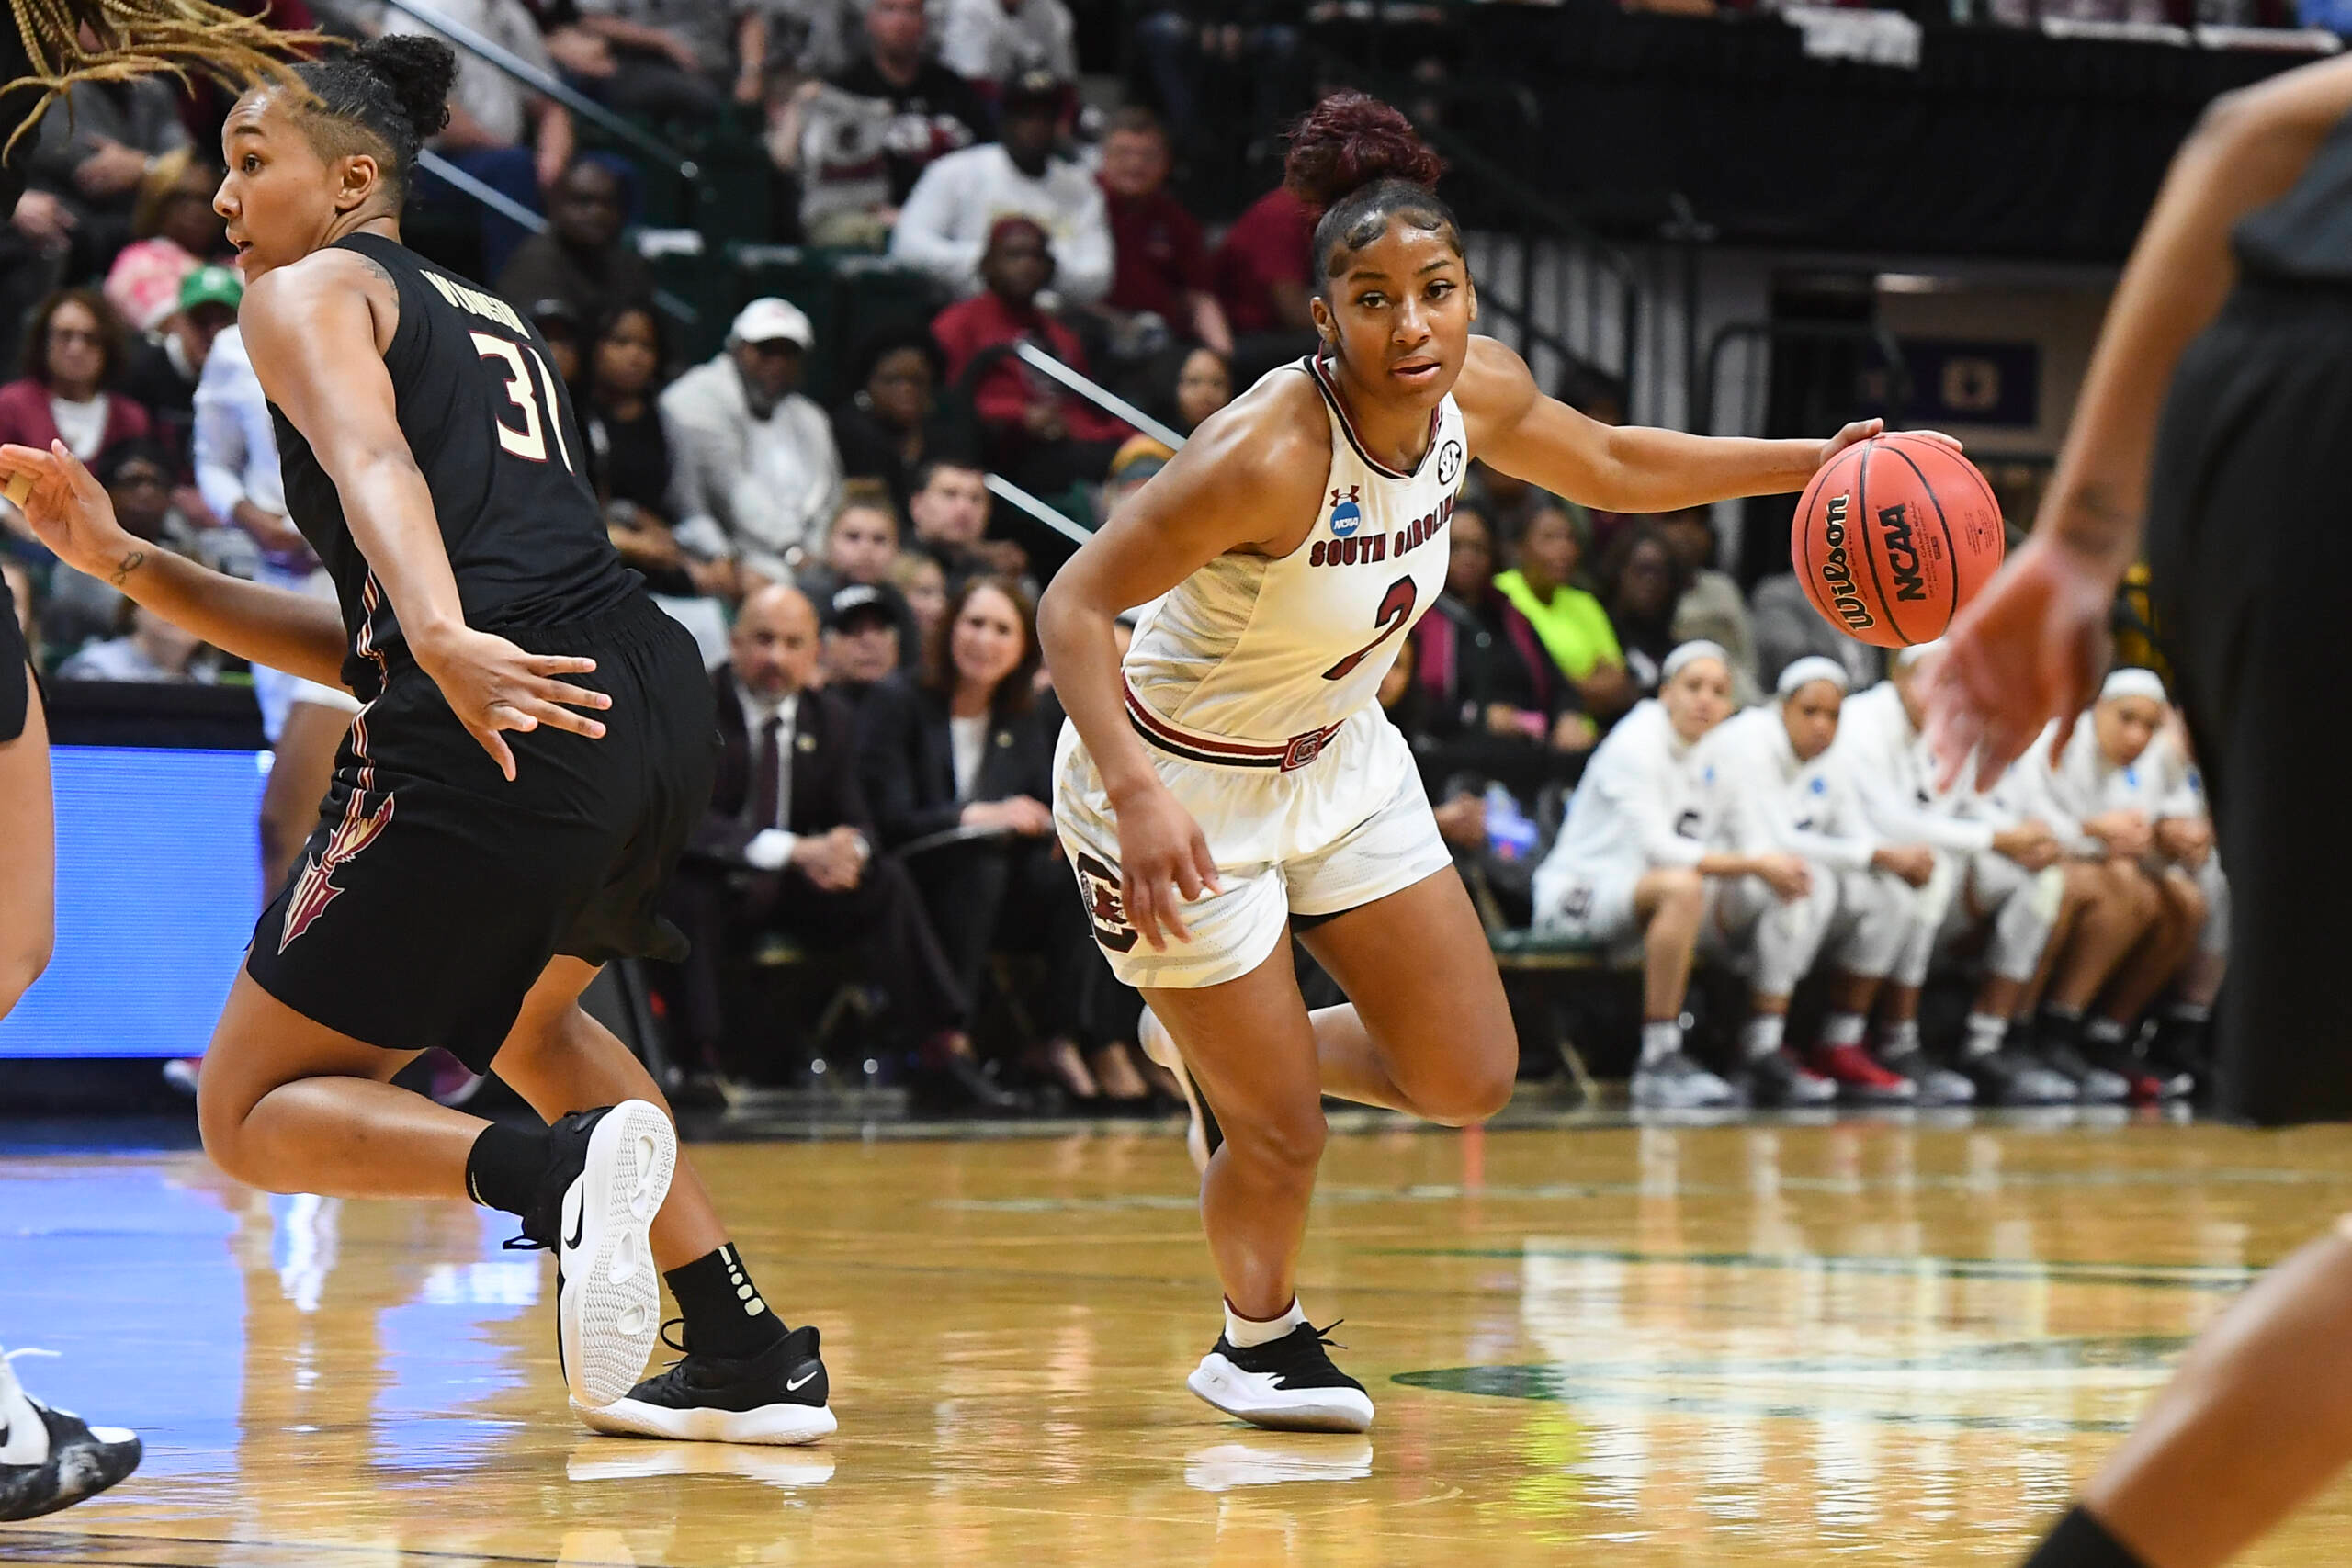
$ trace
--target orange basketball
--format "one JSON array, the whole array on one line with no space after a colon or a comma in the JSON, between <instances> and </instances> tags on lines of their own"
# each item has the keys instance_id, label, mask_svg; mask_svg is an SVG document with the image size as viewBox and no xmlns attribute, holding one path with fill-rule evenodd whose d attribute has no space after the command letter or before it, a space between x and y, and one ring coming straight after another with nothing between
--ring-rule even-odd
<instances>
[{"instance_id":1,"label":"orange basketball","mask_svg":"<svg viewBox=\"0 0 2352 1568\"><path fill-rule=\"evenodd\" d=\"M1966 457L1944 443L1916 433L1892 433L1850 446L1818 470L1798 502L1791 538L1793 567L1814 607L1833 626L1867 644L1897 649L1934 640L1993 575L2004 558L2005 537L2000 509L1988 483Z\"/></svg>"}]
</instances>

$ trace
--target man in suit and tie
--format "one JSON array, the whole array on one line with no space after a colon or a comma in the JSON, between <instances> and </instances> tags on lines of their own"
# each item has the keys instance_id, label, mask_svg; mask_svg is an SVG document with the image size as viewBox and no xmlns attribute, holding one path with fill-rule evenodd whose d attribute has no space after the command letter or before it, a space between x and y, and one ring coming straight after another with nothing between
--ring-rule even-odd
<instances>
[{"instance_id":1,"label":"man in suit and tie","mask_svg":"<svg viewBox=\"0 0 2352 1568\"><path fill-rule=\"evenodd\" d=\"M688 1045L712 1063L727 1031L719 979L721 953L741 949L758 933L783 934L809 948L854 951L867 982L887 986L896 1023L911 1043L962 1033L969 1006L930 928L919 892L902 866L874 852L876 834L858 773L854 716L839 695L813 686L820 649L817 612L797 587L780 584L763 587L744 600L730 637L730 660L714 672L722 747L709 811L688 848L672 889L673 914L695 943L684 968L681 1012Z\"/></svg>"}]
</instances>

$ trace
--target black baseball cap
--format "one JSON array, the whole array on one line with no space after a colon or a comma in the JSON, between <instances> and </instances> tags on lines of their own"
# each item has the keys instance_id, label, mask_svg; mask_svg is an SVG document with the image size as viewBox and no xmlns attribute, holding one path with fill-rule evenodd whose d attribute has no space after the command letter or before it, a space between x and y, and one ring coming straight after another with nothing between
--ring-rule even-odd
<instances>
[{"instance_id":1,"label":"black baseball cap","mask_svg":"<svg viewBox=\"0 0 2352 1568\"><path fill-rule=\"evenodd\" d=\"M898 617L882 589L872 585L852 584L836 591L829 604L825 623L828 630L845 630L854 622L868 620L896 626Z\"/></svg>"}]
</instances>

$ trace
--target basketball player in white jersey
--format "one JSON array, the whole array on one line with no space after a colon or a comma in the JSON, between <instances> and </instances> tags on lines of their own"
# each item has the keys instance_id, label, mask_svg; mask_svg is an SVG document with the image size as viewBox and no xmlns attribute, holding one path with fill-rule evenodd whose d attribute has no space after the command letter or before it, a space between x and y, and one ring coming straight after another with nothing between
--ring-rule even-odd
<instances>
[{"instance_id":1,"label":"basketball player in white jersey","mask_svg":"<svg viewBox=\"0 0 2352 1568\"><path fill-rule=\"evenodd\" d=\"M1827 457L1879 428L1864 422L1826 442L1724 440L1598 424L1542 394L1517 355L1470 333L1476 309L1457 222L1430 188L1441 166L1398 112L1358 94L1328 98L1298 128L1287 159L1290 186L1321 213L1314 241L1317 354L1275 371L1211 420L1061 570L1041 606L1040 637L1071 722L1057 761L1056 818L1101 945L1120 978L1145 990L1147 1048L1178 1052L1224 1131L1203 1182L1204 1220L1226 1297L1225 1331L1189 1382L1209 1403L1260 1426L1362 1431L1374 1414L1363 1387L1333 1367L1294 1292L1295 1269L1323 1142L1325 1093L1457 1125L1482 1120L1509 1100L1517 1043L1481 927L1442 841L1406 743L1374 700L1406 632L1444 585L1448 517L1470 458L1596 507L1640 513L1802 487ZM1294 929L1353 1001L1310 1016L1298 993L1285 938ZM1159 595L1122 665L1113 638L1117 614Z\"/></svg>"},{"instance_id":2,"label":"basketball player in white jersey","mask_svg":"<svg viewBox=\"0 0 2352 1568\"><path fill-rule=\"evenodd\" d=\"M2137 1052L2133 1031L2142 1011L2171 982L2195 951L2211 912L2206 896L2188 872L2169 865L2157 843L2156 826L2175 785L2163 765L2147 754L2170 716L2161 679L2146 669L2112 671L2086 717L2064 741L2054 722L2011 771L2017 806L2049 822L2068 857L2104 880L2103 897L2143 917L2138 939L2098 966L2071 952L2044 1013L2041 1049L2045 1057L2081 1084L2085 1101L2177 1098L2193 1087L2185 1074L2154 1074Z\"/></svg>"},{"instance_id":3,"label":"basketball player in white jersey","mask_svg":"<svg viewBox=\"0 0 2352 1568\"><path fill-rule=\"evenodd\" d=\"M1560 834L1533 880L1534 928L1548 938L1610 950L1638 937L1644 959L1644 1016L1640 1054L1630 1087L1633 1104L1648 1110L1702 1111L1736 1105L1738 1090L1687 1055L1681 1021L1691 968L1713 888L1750 877L1779 897L1799 898L1809 886L1809 873L1796 855L1776 852L1750 856L1727 852L1704 843L1704 818L1691 754L1731 711L1732 677L1726 650L1709 640L1677 647L1664 660L1659 697L1641 702L1614 726L1591 756L1568 807Z\"/></svg>"},{"instance_id":4,"label":"basketball player in white jersey","mask_svg":"<svg viewBox=\"0 0 2352 1568\"><path fill-rule=\"evenodd\" d=\"M1923 844L1885 841L1875 835L1832 749L1847 684L1844 668L1834 660L1812 656L1791 662L1777 681L1775 700L1737 715L1709 735L1693 758L1713 843L1735 854L1795 854L1807 868L1806 886L1799 897L1783 897L1750 878L1729 882L1717 893L1702 932L1702 945L1749 978L1752 1010L1739 1038L1750 1102L1776 1106L1818 1105L1841 1097L1864 1104L1906 1104L1917 1096L1914 1083L1870 1060L1860 1046L1876 993L1909 934L1917 891L1932 877L1934 854ZM1786 1014L1797 983L1824 959L1832 966L1829 1010L1812 1071L1785 1044Z\"/></svg>"},{"instance_id":5,"label":"basketball player in white jersey","mask_svg":"<svg viewBox=\"0 0 2352 1568\"><path fill-rule=\"evenodd\" d=\"M1922 1103L1964 1103L1978 1098L2000 1105L2068 1103L2078 1098L2074 1082L2006 1043L2010 1023L2068 909L2067 875L2055 838L2039 819L2010 819L1982 799L1938 790L1919 726L1924 702L1923 676L1940 645L1926 643L1898 651L1889 679L1845 701L1834 746L1875 830L1885 837L1928 844L1937 853L1936 874L1922 893L1917 919L1880 998L1879 1061L1918 1084ZM1937 952L1982 933L1984 970L1967 1021L1962 1073L1931 1062L1922 1048L1917 1015L1925 978Z\"/></svg>"}]
</instances>

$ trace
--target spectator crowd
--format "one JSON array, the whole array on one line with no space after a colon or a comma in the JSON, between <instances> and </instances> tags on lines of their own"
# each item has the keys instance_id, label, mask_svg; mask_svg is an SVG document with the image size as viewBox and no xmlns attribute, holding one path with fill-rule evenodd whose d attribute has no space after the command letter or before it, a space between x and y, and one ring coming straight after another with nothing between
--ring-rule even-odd
<instances>
[{"instance_id":1,"label":"spectator crowd","mask_svg":"<svg viewBox=\"0 0 2352 1568\"><path fill-rule=\"evenodd\" d=\"M429 172L412 197L421 231L457 212L468 230L451 262L510 299L546 338L585 438L591 480L615 545L704 647L723 722L720 786L675 895L696 956L661 982L678 1055L696 1069L780 1076L797 1066L760 1041L771 971L819 969L858 996L914 1089L941 1107L1151 1106L1166 1088L1135 1046L1138 1001L1095 960L1046 807L1059 710L1040 668L1033 604L1068 545L1005 507L1004 480L1072 515L1102 517L1173 455L1012 350L1041 352L1188 434L1256 377L1309 349L1308 211L1278 187L1212 226L1180 196L1179 166L1218 135L1235 60L1258 51L1249 111L1263 126L1309 95L1295 25L1161 9L1134 37L1138 102L1100 115L1079 103L1076 20L1063 0L320 0L281 5L284 24L445 33L462 47L450 124L432 146L453 177L504 198L486 209ZM1915 676L1826 626L1786 573L1745 592L1717 566L1712 513L1605 515L1475 467L1453 517L1447 588L1408 638L1381 700L1414 745L1443 831L1496 927L1641 953L1649 988L1638 1091L1658 1105L1716 1104L1744 1074L1761 1099L2105 1098L2172 1092L2176 1076L2133 1071L2112 1048L2167 998L2166 1059L2186 1061L2219 973L2216 875L2186 752L2143 683L2111 696L2063 760L1983 798L1928 802L1905 737ZM0 237L0 441L65 444L95 469L132 533L232 573L325 593L324 574L286 514L268 412L234 327L242 288L211 204L220 96L146 81L82 83L26 143L29 190ZM716 355L682 364L678 316L632 239L642 181L626 158L583 146L571 112L532 75L654 122L749 126L786 201L784 238L888 259L931 289L929 305L828 344L806 302L767 294L740 304ZM41 663L58 681L252 682L278 758L261 831L273 878L297 853L351 708L345 694L238 666L53 559L0 502L0 554ZM1742 1075L1703 1069L1684 1050L1680 976L1710 953L1747 985ZM1950 957L1985 975L1959 1077L1907 1068L1928 964ZM1799 1058L1778 1023L1816 968L1833 992L1818 1045ZM1580 371L1572 401L1614 421L1625 389ZM2075 1032L2014 1036L2037 1007ZM1840 814L1807 809L1817 783Z\"/></svg>"}]
</instances>

